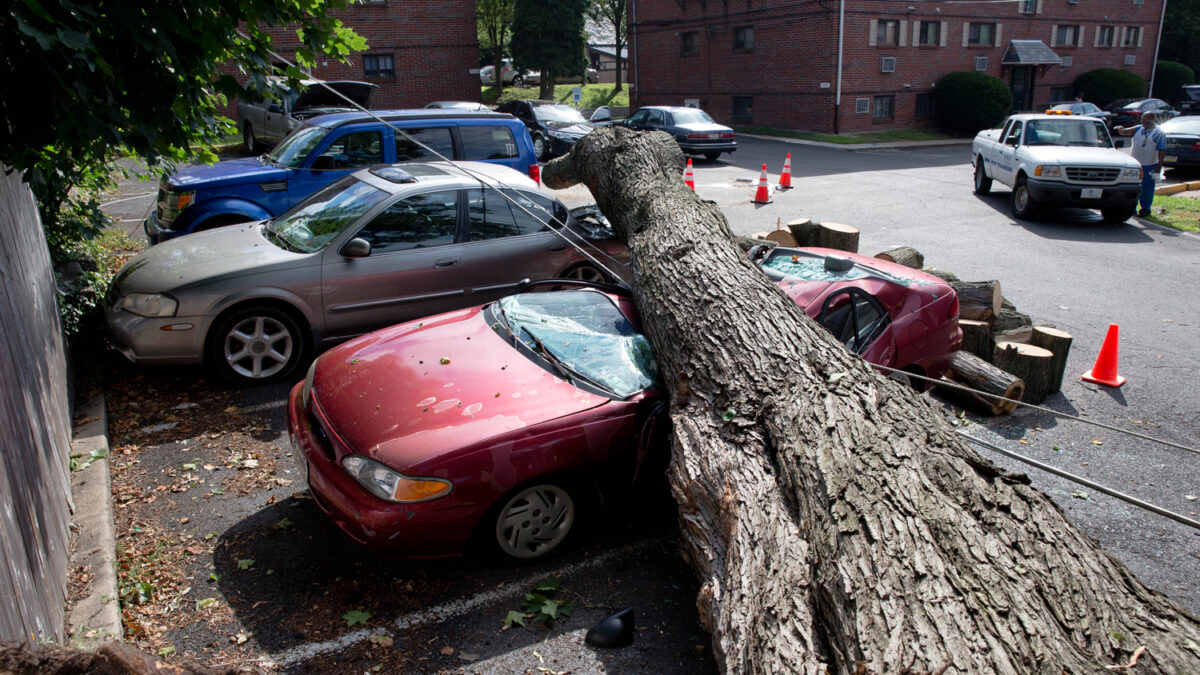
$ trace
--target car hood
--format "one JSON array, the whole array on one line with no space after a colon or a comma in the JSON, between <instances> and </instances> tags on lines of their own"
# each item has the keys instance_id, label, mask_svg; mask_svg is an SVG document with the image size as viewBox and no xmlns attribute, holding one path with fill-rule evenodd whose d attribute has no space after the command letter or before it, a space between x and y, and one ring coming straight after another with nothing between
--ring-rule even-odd
<instances>
[{"instance_id":1,"label":"car hood","mask_svg":"<svg viewBox=\"0 0 1200 675\"><path fill-rule=\"evenodd\" d=\"M726 133L734 131L726 126L718 124L697 122L698 123L677 124L675 128L691 133Z\"/></svg>"},{"instance_id":2,"label":"car hood","mask_svg":"<svg viewBox=\"0 0 1200 675\"><path fill-rule=\"evenodd\" d=\"M328 87L312 82L297 98L292 107L293 111L314 108L338 108L348 110L355 110L354 103L365 108L370 107L374 94L380 87L371 83L355 81L331 81L325 83ZM353 104L345 100L342 96L351 99Z\"/></svg>"},{"instance_id":3,"label":"car hood","mask_svg":"<svg viewBox=\"0 0 1200 675\"><path fill-rule=\"evenodd\" d=\"M173 189L186 190L200 183L206 188L249 183L261 183L283 181L287 180L289 170L276 167L256 157L221 161L211 165L200 165L186 168L170 176L168 182Z\"/></svg>"},{"instance_id":4,"label":"car hood","mask_svg":"<svg viewBox=\"0 0 1200 675\"><path fill-rule=\"evenodd\" d=\"M363 336L331 350L318 359L311 393L327 420L337 420L333 432L354 452L370 456L400 471L505 434L605 404L608 398L585 392L545 370L495 332L484 319L480 308L470 308L403 324Z\"/></svg>"},{"instance_id":5,"label":"car hood","mask_svg":"<svg viewBox=\"0 0 1200 675\"><path fill-rule=\"evenodd\" d=\"M557 122L545 122L547 128L556 132L580 136L585 135L595 129L595 125L587 122L583 123Z\"/></svg>"},{"instance_id":6,"label":"car hood","mask_svg":"<svg viewBox=\"0 0 1200 675\"><path fill-rule=\"evenodd\" d=\"M188 287L246 273L261 273L273 266L290 263L310 257L315 254L301 254L282 249L264 237L262 220L207 230L168 240L146 249L123 266L112 284L122 293L152 293L183 290Z\"/></svg>"},{"instance_id":7,"label":"car hood","mask_svg":"<svg viewBox=\"0 0 1200 675\"><path fill-rule=\"evenodd\" d=\"M1027 156L1030 160L1044 164L1110 166L1117 165L1134 168L1139 168L1138 163L1129 155L1118 150L1109 148L1094 148L1046 145L1048 146L1026 146Z\"/></svg>"}]
</instances>

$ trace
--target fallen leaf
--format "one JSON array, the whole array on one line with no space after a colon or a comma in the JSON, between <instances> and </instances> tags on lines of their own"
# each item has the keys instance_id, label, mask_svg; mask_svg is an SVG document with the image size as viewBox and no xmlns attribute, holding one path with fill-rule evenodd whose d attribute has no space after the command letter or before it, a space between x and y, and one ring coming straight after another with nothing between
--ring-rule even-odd
<instances>
[{"instance_id":1,"label":"fallen leaf","mask_svg":"<svg viewBox=\"0 0 1200 675\"><path fill-rule=\"evenodd\" d=\"M370 642L383 647L389 647L393 645L394 641L392 637L381 634L374 634L370 636Z\"/></svg>"},{"instance_id":2,"label":"fallen leaf","mask_svg":"<svg viewBox=\"0 0 1200 675\"><path fill-rule=\"evenodd\" d=\"M469 663L477 661L481 655L473 653L465 652L459 654L458 657L462 660Z\"/></svg>"},{"instance_id":3,"label":"fallen leaf","mask_svg":"<svg viewBox=\"0 0 1200 675\"><path fill-rule=\"evenodd\" d=\"M359 610L347 611L342 617L346 621L348 626L353 626L359 624L365 624L371 617L371 613Z\"/></svg>"},{"instance_id":4,"label":"fallen leaf","mask_svg":"<svg viewBox=\"0 0 1200 675\"><path fill-rule=\"evenodd\" d=\"M1086 491L1080 490L1073 491L1071 496L1078 499L1089 500L1089 495Z\"/></svg>"},{"instance_id":5,"label":"fallen leaf","mask_svg":"<svg viewBox=\"0 0 1200 675\"><path fill-rule=\"evenodd\" d=\"M450 646L443 646L439 651L441 654L449 656L449 655L453 655L455 651L454 647Z\"/></svg>"},{"instance_id":6,"label":"fallen leaf","mask_svg":"<svg viewBox=\"0 0 1200 675\"><path fill-rule=\"evenodd\" d=\"M1093 445L1097 445L1098 446L1103 444L1103 441L1095 439L1091 441Z\"/></svg>"},{"instance_id":7,"label":"fallen leaf","mask_svg":"<svg viewBox=\"0 0 1200 675\"><path fill-rule=\"evenodd\" d=\"M439 362L443 365L447 365L451 363L450 359L446 357L441 357Z\"/></svg>"},{"instance_id":8,"label":"fallen leaf","mask_svg":"<svg viewBox=\"0 0 1200 675\"><path fill-rule=\"evenodd\" d=\"M169 646L161 648L157 651L157 655L161 658L166 658L170 656L175 653L176 649L174 646Z\"/></svg>"},{"instance_id":9,"label":"fallen leaf","mask_svg":"<svg viewBox=\"0 0 1200 675\"><path fill-rule=\"evenodd\" d=\"M252 568L256 561L252 559L239 559L237 563L238 569L243 570L247 570Z\"/></svg>"},{"instance_id":10,"label":"fallen leaf","mask_svg":"<svg viewBox=\"0 0 1200 675\"><path fill-rule=\"evenodd\" d=\"M1189 500L1190 501L1195 501L1199 498L1195 495L1192 495L1188 494L1190 495L1185 495L1185 499Z\"/></svg>"},{"instance_id":11,"label":"fallen leaf","mask_svg":"<svg viewBox=\"0 0 1200 675\"><path fill-rule=\"evenodd\" d=\"M200 600L196 602L196 609L199 610L205 609L214 606L217 602L216 598L209 597Z\"/></svg>"}]
</instances>

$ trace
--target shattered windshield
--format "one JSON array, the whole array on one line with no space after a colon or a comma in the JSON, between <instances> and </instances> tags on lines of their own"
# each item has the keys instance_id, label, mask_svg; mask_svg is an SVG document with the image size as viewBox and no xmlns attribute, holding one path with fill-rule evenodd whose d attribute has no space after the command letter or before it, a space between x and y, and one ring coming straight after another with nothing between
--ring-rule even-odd
<instances>
[{"instance_id":1,"label":"shattered windshield","mask_svg":"<svg viewBox=\"0 0 1200 675\"><path fill-rule=\"evenodd\" d=\"M270 161L275 164L286 167L298 167L310 153L327 136L328 130L321 127L302 127L288 136L275 147L269 155Z\"/></svg>"},{"instance_id":2,"label":"shattered windshield","mask_svg":"<svg viewBox=\"0 0 1200 675\"><path fill-rule=\"evenodd\" d=\"M868 276L868 272L857 266L853 266L843 271L827 269L824 256L811 257L802 255L775 254L762 263L762 267L776 271L793 280L816 281L846 281L864 278Z\"/></svg>"},{"instance_id":3,"label":"shattered windshield","mask_svg":"<svg viewBox=\"0 0 1200 675\"><path fill-rule=\"evenodd\" d=\"M514 338L519 340L535 354L543 355L557 367L623 399L654 385L658 377L657 367L648 340L634 329L629 321L608 296L596 291L584 290L520 294L507 297L496 303Z\"/></svg>"},{"instance_id":4,"label":"shattered windshield","mask_svg":"<svg viewBox=\"0 0 1200 675\"><path fill-rule=\"evenodd\" d=\"M388 197L388 193L350 176L338 181L308 198L286 213L270 222L268 231L284 240L291 250L308 253L321 249L375 206Z\"/></svg>"}]
</instances>

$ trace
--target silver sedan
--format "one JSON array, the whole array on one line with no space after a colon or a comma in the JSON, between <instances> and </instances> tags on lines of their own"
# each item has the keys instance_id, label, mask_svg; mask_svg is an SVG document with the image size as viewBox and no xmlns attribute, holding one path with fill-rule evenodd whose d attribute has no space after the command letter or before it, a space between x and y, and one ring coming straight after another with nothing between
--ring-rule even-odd
<instances>
[{"instance_id":1,"label":"silver sedan","mask_svg":"<svg viewBox=\"0 0 1200 675\"><path fill-rule=\"evenodd\" d=\"M209 364L231 379L245 383L284 379L311 353L348 338L403 321L492 301L511 292L523 279L568 278L602 281L604 273L566 240L581 241L593 256L613 269L606 254L626 263L628 250L605 229L576 221L564 206L527 177L510 168L476 162L415 164L361 170L325 188L274 220L223 227L167 241L147 249L128 262L115 277L106 316L115 343L130 361L147 364Z\"/></svg>"}]
</instances>

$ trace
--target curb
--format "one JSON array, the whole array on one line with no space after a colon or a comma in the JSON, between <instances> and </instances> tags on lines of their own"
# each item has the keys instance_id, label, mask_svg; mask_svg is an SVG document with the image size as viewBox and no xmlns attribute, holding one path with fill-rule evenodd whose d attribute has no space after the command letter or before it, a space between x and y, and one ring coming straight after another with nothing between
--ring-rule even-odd
<instances>
[{"instance_id":1,"label":"curb","mask_svg":"<svg viewBox=\"0 0 1200 675\"><path fill-rule=\"evenodd\" d=\"M87 594L66 614L67 645L92 651L104 642L121 641L123 634L117 582L114 516L109 467L106 407L103 396L99 395L89 400L76 413L83 421L74 428L71 451L71 456L80 456L83 461L95 457L86 468L70 473L73 508L72 528L78 533L69 560L69 570L87 567L94 576Z\"/></svg>"},{"instance_id":2,"label":"curb","mask_svg":"<svg viewBox=\"0 0 1200 675\"><path fill-rule=\"evenodd\" d=\"M762 135L739 132L737 135L755 139L776 141L786 143L849 151L860 150L929 147L937 146L970 145L974 139L947 139L923 141L903 141L876 143L848 144L831 143L786 137Z\"/></svg>"},{"instance_id":3,"label":"curb","mask_svg":"<svg viewBox=\"0 0 1200 675\"><path fill-rule=\"evenodd\" d=\"M1172 195L1182 192L1200 190L1200 181L1192 181L1163 187L1155 190L1155 195Z\"/></svg>"}]
</instances>

